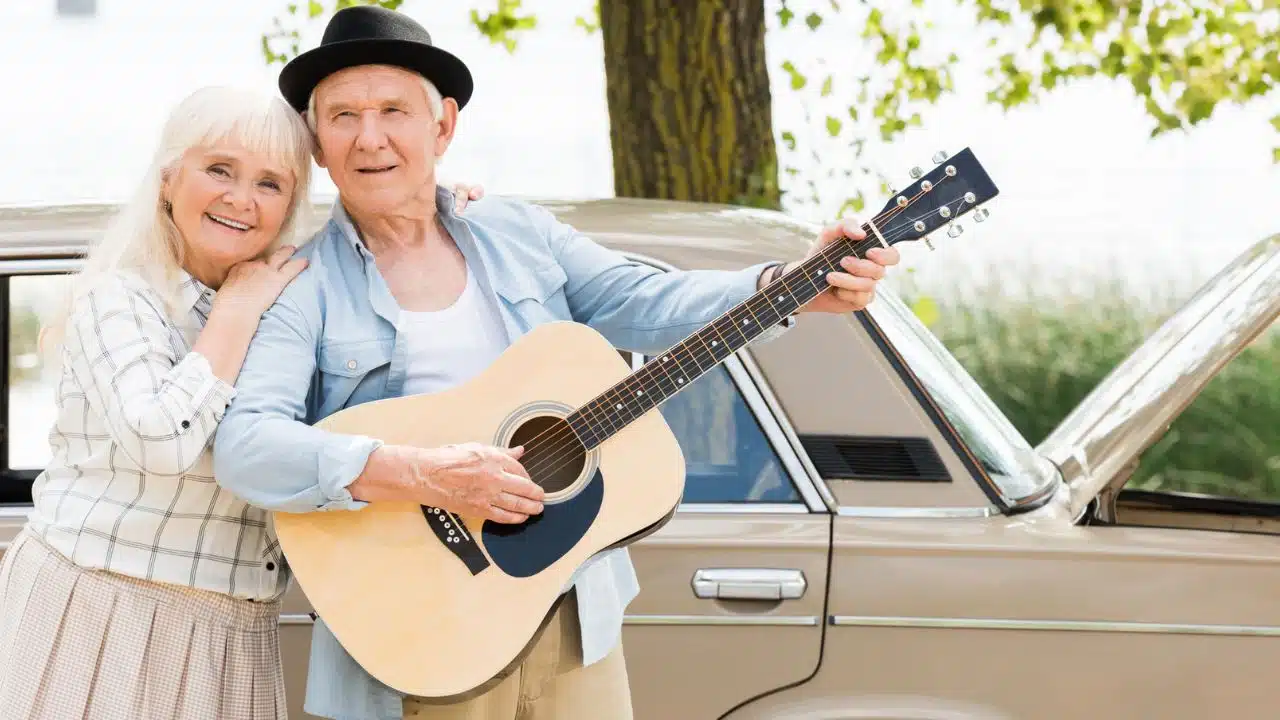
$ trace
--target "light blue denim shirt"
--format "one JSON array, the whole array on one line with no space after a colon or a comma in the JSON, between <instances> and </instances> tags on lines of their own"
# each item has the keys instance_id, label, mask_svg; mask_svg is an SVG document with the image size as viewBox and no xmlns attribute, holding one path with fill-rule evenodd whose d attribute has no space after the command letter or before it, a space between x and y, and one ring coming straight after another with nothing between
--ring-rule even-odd
<instances>
[{"instance_id":1,"label":"light blue denim shirt","mask_svg":"<svg viewBox=\"0 0 1280 720\"><path fill-rule=\"evenodd\" d=\"M324 431L311 425L339 410L365 402L401 395L406 375L406 342L395 332L399 309L370 253L361 242L340 203L335 203L332 218L298 253L310 262L262 319L236 383L237 393L217 432L213 451L217 482L258 506L291 512L356 510L364 505L347 490L380 440ZM598 245L539 206L498 197L472 201L463 214L455 214L452 194L439 188L437 198L441 218L485 292L497 299L510 342L544 321L574 320L592 326L618 348L652 355L660 353L752 294L764 264L737 271L660 271ZM311 714L341 720L400 720L402 695L371 677L347 654L320 618L313 631L305 707ZM595 558L575 575L584 660L588 665L604 657L620 639L624 609L639 591L628 551L620 548ZM785 322L760 335L756 343L775 337L789 325Z\"/></svg>"}]
</instances>

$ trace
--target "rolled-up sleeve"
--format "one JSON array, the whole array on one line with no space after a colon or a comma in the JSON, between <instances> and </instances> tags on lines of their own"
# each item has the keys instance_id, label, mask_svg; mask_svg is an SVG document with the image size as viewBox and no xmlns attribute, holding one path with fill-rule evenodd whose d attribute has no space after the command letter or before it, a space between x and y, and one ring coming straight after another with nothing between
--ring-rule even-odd
<instances>
[{"instance_id":1,"label":"rolled-up sleeve","mask_svg":"<svg viewBox=\"0 0 1280 720\"><path fill-rule=\"evenodd\" d=\"M650 265L632 261L620 253L600 245L542 208L537 208L541 228L553 253L567 276L565 293L573 318L596 329L617 347L646 354L657 354L677 343L755 293L761 272L773 263L761 263L739 270L686 270L666 272ZM776 338L794 324L792 318L783 318L752 340L751 344L766 342Z\"/></svg>"},{"instance_id":2,"label":"rolled-up sleeve","mask_svg":"<svg viewBox=\"0 0 1280 720\"><path fill-rule=\"evenodd\" d=\"M113 440L123 453L145 473L174 477L189 471L206 449L236 390L213 373L207 358L194 351L179 358L171 341L171 330L162 311L138 290L118 278L96 285L77 300L68 321L64 342L73 374L91 406L102 414Z\"/></svg>"},{"instance_id":3,"label":"rolled-up sleeve","mask_svg":"<svg viewBox=\"0 0 1280 720\"><path fill-rule=\"evenodd\" d=\"M214 465L216 481L252 504L276 511L303 512L362 508L366 503L353 498L348 487L362 471L371 453L383 443L371 437L334 433L307 424L307 402L316 372L316 329L320 326L317 307L306 313L295 302L304 292L280 298L262 319L237 380L237 398L228 411L214 443Z\"/></svg>"}]
</instances>

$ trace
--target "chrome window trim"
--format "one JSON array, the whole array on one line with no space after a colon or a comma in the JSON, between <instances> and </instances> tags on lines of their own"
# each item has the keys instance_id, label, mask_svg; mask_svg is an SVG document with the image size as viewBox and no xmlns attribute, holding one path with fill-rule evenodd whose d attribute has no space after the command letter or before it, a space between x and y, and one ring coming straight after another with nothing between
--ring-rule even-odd
<instances>
[{"instance_id":1,"label":"chrome window trim","mask_svg":"<svg viewBox=\"0 0 1280 720\"><path fill-rule=\"evenodd\" d=\"M827 500L831 493L824 485L820 491L814 482L816 474L811 475L783 428L782 423L785 417L775 397L771 403L761 390L761 386L745 365L749 360L747 349L743 349L721 362L747 407L760 425L766 439L789 479L810 512L822 512L833 511L835 507L834 497ZM639 253L621 252L626 258L649 265L665 272L678 271L675 266ZM632 368L638 367L636 359L638 354L633 353ZM743 502L740 507L747 508L755 504ZM756 367L756 376L761 375ZM682 504L682 509L688 505Z\"/></svg>"},{"instance_id":2,"label":"chrome window trim","mask_svg":"<svg viewBox=\"0 0 1280 720\"><path fill-rule=\"evenodd\" d=\"M1214 635L1239 635L1280 637L1280 626L1270 626L1110 621L986 618L869 616L831 615L829 625L846 627L894 627L917 628L1017 630L1085 632L1176 634Z\"/></svg>"},{"instance_id":3,"label":"chrome window trim","mask_svg":"<svg viewBox=\"0 0 1280 720\"><path fill-rule=\"evenodd\" d=\"M819 617L786 615L768 616L746 615L656 615L638 614L624 616L624 625L715 626L742 626L815 627L821 624ZM315 622L310 615L305 613L281 614L278 621L280 625L310 625Z\"/></svg>"},{"instance_id":4,"label":"chrome window trim","mask_svg":"<svg viewBox=\"0 0 1280 720\"><path fill-rule=\"evenodd\" d=\"M79 270L83 262L77 259L38 259L24 260L19 259L15 260L0 260L0 275L7 276L38 275L50 275L71 273Z\"/></svg>"},{"instance_id":5,"label":"chrome window trim","mask_svg":"<svg viewBox=\"0 0 1280 720\"><path fill-rule=\"evenodd\" d=\"M803 616L781 615L775 616L759 615L658 615L636 614L624 616L624 625L669 625L688 626L692 625L741 626L820 626L820 619L815 616Z\"/></svg>"},{"instance_id":6,"label":"chrome window trim","mask_svg":"<svg viewBox=\"0 0 1280 720\"><path fill-rule=\"evenodd\" d=\"M801 503L680 503L677 512L684 514L809 514L810 510L807 506Z\"/></svg>"},{"instance_id":7,"label":"chrome window trim","mask_svg":"<svg viewBox=\"0 0 1280 720\"><path fill-rule=\"evenodd\" d=\"M929 507L873 506L840 506L836 513L842 517L873 518L930 519L985 518L993 517L1002 514L996 508L989 506L956 506L952 507L942 506Z\"/></svg>"},{"instance_id":8,"label":"chrome window trim","mask_svg":"<svg viewBox=\"0 0 1280 720\"><path fill-rule=\"evenodd\" d=\"M745 349L737 354L743 369L762 398L762 402L770 409L779 432L788 445L791 454L799 465L799 470L808 480L817 493L822 502L822 507L813 509L835 512L838 506L838 502L827 483L823 480L804 448L789 418L749 349Z\"/></svg>"}]
</instances>

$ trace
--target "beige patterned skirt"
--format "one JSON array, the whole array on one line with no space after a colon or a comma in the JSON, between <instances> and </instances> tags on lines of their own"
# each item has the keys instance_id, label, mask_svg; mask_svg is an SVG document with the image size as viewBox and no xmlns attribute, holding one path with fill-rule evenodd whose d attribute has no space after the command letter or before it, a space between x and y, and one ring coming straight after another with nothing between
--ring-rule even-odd
<instances>
[{"instance_id":1,"label":"beige patterned skirt","mask_svg":"<svg viewBox=\"0 0 1280 720\"><path fill-rule=\"evenodd\" d=\"M112 720L254 720L287 717L278 630L279 603L252 603L209 592L180 588L77 567L25 530L7 551L0 566L0 720L69 720L102 718Z\"/></svg>"}]
</instances>

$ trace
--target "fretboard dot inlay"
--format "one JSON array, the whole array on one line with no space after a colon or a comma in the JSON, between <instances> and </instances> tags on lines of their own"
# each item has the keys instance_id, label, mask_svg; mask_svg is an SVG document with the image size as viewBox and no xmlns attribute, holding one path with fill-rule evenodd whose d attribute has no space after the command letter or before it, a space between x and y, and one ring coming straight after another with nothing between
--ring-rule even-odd
<instances>
[{"instance_id":1,"label":"fretboard dot inlay","mask_svg":"<svg viewBox=\"0 0 1280 720\"><path fill-rule=\"evenodd\" d=\"M620 410L624 407L623 406L622 404L618 404L616 407L616 409Z\"/></svg>"},{"instance_id":2,"label":"fretboard dot inlay","mask_svg":"<svg viewBox=\"0 0 1280 720\"><path fill-rule=\"evenodd\" d=\"M683 384L684 382L684 378L679 378L677 382L680 384Z\"/></svg>"},{"instance_id":3,"label":"fretboard dot inlay","mask_svg":"<svg viewBox=\"0 0 1280 720\"><path fill-rule=\"evenodd\" d=\"M711 344L713 347L718 345L718 341L713 340L711 343Z\"/></svg>"}]
</instances>

